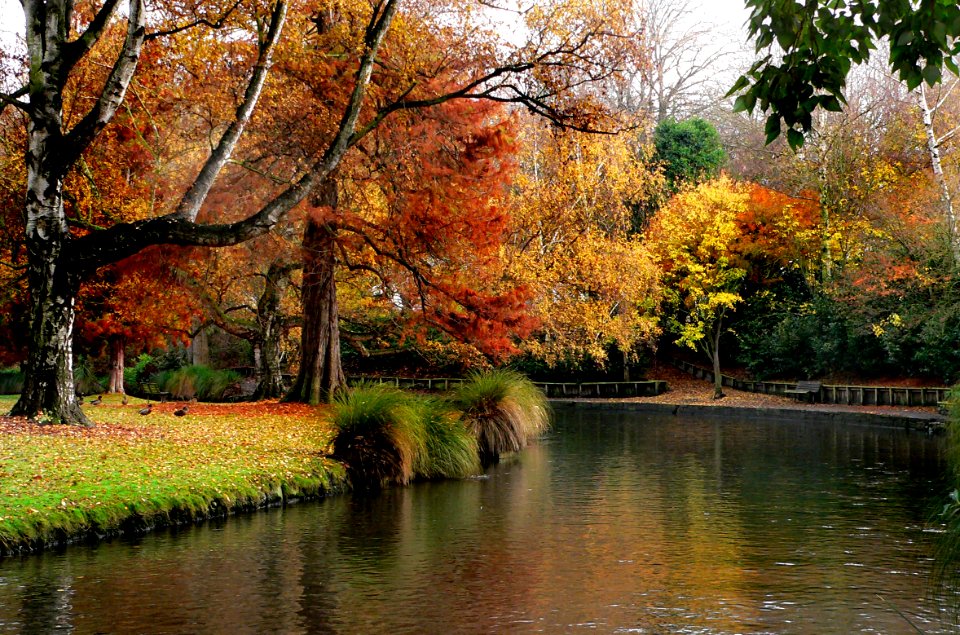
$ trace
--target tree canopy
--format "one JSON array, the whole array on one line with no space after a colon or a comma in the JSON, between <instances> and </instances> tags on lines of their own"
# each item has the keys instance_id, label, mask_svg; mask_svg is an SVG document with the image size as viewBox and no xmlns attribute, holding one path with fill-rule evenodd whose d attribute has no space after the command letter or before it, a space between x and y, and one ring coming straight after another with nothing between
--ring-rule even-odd
<instances>
[{"instance_id":1,"label":"tree canopy","mask_svg":"<svg viewBox=\"0 0 960 635\"><path fill-rule=\"evenodd\" d=\"M654 132L655 160L661 163L668 187L675 192L684 184L694 184L718 177L726 156L718 133L714 126L702 118L694 118L682 121L666 120L659 123Z\"/></svg>"},{"instance_id":2,"label":"tree canopy","mask_svg":"<svg viewBox=\"0 0 960 635\"><path fill-rule=\"evenodd\" d=\"M882 43L887 43L889 68L912 90L924 82L931 86L942 80L944 68L957 74L956 57L960 51L960 4L946 0L931 0L917 3L910 0L884 0L880 2L866 2L859 0L814 0L803 2L788 0L746 0L745 5L752 10L747 28L754 41L759 58L735 84L729 94L741 93L736 100L737 110L769 112L765 132L769 143L785 131L790 145L796 148L803 144L803 134L814 127L813 114L817 108L838 112L844 107L847 78L852 66L865 62Z\"/></svg>"}]
</instances>

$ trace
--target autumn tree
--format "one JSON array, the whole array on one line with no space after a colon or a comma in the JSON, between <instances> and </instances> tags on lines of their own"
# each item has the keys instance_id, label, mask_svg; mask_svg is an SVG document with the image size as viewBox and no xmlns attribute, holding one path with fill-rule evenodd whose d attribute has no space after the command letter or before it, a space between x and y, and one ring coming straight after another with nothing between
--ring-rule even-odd
<instances>
[{"instance_id":1,"label":"autumn tree","mask_svg":"<svg viewBox=\"0 0 960 635\"><path fill-rule=\"evenodd\" d=\"M300 325L299 306L300 278L303 262L298 256L298 247L292 226L227 249L218 250L211 256L204 259L198 275L189 281L190 292L202 309L200 313L202 326L213 325L232 336L248 342L252 350L254 372L257 384L253 397L257 399L281 398L284 393L284 363L290 346L287 339L291 331Z\"/></svg>"},{"instance_id":2,"label":"autumn tree","mask_svg":"<svg viewBox=\"0 0 960 635\"><path fill-rule=\"evenodd\" d=\"M457 244L483 249L489 240L477 231L496 237L496 229L480 229L490 215L471 203L468 193L473 189L475 202L483 202L484 178L497 186L498 157L485 157L497 144L496 126L478 126L472 113L473 140L456 130L439 149L438 173L421 173L422 192L416 195L402 181L405 170L381 170L377 190L388 208L398 211L397 202L412 206L414 216L384 216L391 224L360 222L343 198L353 177L344 169L341 181L348 186L329 184L313 199L316 209L327 210L311 216L304 233L304 308L300 370L289 398L314 402L326 398L343 383L336 285L337 262L350 268L351 251L342 245L359 239L379 262L370 269L393 285L397 274L411 283L400 295L404 315L420 318L442 333L469 341L494 355L511 349L510 333L522 333L522 320L515 314L523 302L518 290L482 291L484 284L476 275L484 272ZM586 6L570 1L535 7L525 15L531 38L514 50L477 41L491 34L467 30L467 37L449 29L432 29L426 20L428 5L414 5L424 12L406 16L403 28L385 42L384 54L392 63L379 71L370 102L376 109L364 133L370 135L362 146L368 164L383 156L385 166L421 161L425 170L433 160L416 145L416 132L445 119L447 127L459 125L443 106L454 101L515 103L560 126L593 130L609 129L621 125L604 111L591 86L611 77L632 48L630 40L616 36L628 26L630 3L612 2ZM319 69L298 63L289 74L313 87L304 97L312 112L321 113L325 106L316 102L316 94L329 101L332 93L319 87L335 87L336 65L325 62ZM343 25L350 22L349 12L342 7L317 26L317 47L335 52L351 46ZM459 204L449 223L415 216L453 210ZM325 124L319 115L302 134L308 140ZM466 166L472 161L483 168L485 176L478 180ZM475 279L466 285L448 276L457 269L462 281L468 273ZM461 262L436 250L457 248ZM406 231L406 221L425 224L417 231ZM426 109L439 111L437 115L416 115ZM471 186L465 190L456 181L460 177ZM442 128L432 138L443 141Z\"/></svg>"},{"instance_id":3,"label":"autumn tree","mask_svg":"<svg viewBox=\"0 0 960 635\"><path fill-rule=\"evenodd\" d=\"M741 291L747 272L734 249L739 234L738 217L747 209L748 193L746 187L724 177L677 194L654 218L646 235L647 242L654 251L663 273L666 300L674 311L667 319L667 328L675 335L677 344L702 351L712 363L715 380L714 399L723 397L721 378L720 342L727 325L725 320L743 300Z\"/></svg>"},{"instance_id":4,"label":"autumn tree","mask_svg":"<svg viewBox=\"0 0 960 635\"><path fill-rule=\"evenodd\" d=\"M93 356L106 352L108 360L107 391L112 392L125 392L123 371L127 352L135 354L186 341L190 336L192 324L200 313L200 306L189 291L188 277L192 276L194 264L187 254L176 248L155 247L100 270L82 284L77 297L78 318L75 324L75 345Z\"/></svg>"},{"instance_id":5,"label":"autumn tree","mask_svg":"<svg viewBox=\"0 0 960 635\"><path fill-rule=\"evenodd\" d=\"M72 334L78 285L96 270L155 244L219 246L237 243L269 230L337 166L350 143L378 49L398 9L396 0L374 3L365 21L363 45L359 52L352 94L340 126L323 151L279 193L269 199L254 215L232 223L205 223L196 221L205 198L231 155L257 103L270 66L270 58L281 33L288 6L282 2L250 12L206 2L203 7L165 5L149 15L142 0L129 0L123 19L116 19L119 0L110 0L92 12L76 12L74 3L23 2L30 76L24 87L2 96L3 104L20 109L28 122L27 163L25 208L30 302L30 339L23 394L11 412L31 417L42 410L53 419L66 423L88 423L74 397L72 369ZM231 37L247 41L253 53L252 71L232 120L228 122L198 174L174 206L151 218L74 232L64 210L64 181L122 106L144 50L197 25L221 24L234 18ZM64 120L64 88L76 74L84 71L91 52L111 45L116 54L101 89L91 96L89 107Z\"/></svg>"},{"instance_id":6,"label":"autumn tree","mask_svg":"<svg viewBox=\"0 0 960 635\"><path fill-rule=\"evenodd\" d=\"M535 121L526 121L520 139L520 168L509 203L510 219L508 237L503 251L508 278L524 284L531 292L530 311L540 324L534 336L523 344L527 353L552 365L561 361L579 363L588 360L603 366L612 347L629 360L643 344L650 344L658 329L653 314L659 295L656 273L648 249L630 234L632 209L659 188L660 180L649 164L639 160L631 135L601 136L551 129Z\"/></svg>"},{"instance_id":7,"label":"autumn tree","mask_svg":"<svg viewBox=\"0 0 960 635\"><path fill-rule=\"evenodd\" d=\"M496 203L511 172L511 122L497 115L500 109L493 104L453 100L424 112L412 112L398 118L401 126L382 126L374 135L374 147L362 163L344 165L338 187L321 201L327 205L312 212L306 231L319 233L305 238L304 306L321 306L320 314L304 310L301 368L291 392L294 398L310 401L334 391L343 380L339 370L340 314L337 287L340 277L353 282L358 276L370 285L366 295L380 307L377 312L390 314L394 339L422 338L427 330L468 343L496 359L514 349L513 339L526 333L522 290L498 288L490 281L492 263L506 219ZM312 333L330 333L325 357L311 358L314 347L307 339ZM328 377L318 396L308 378ZM348 340L363 354L368 350L358 345L356 330ZM325 294L322 300L310 301L316 291ZM323 275L312 279L309 272L315 269Z\"/></svg>"},{"instance_id":8,"label":"autumn tree","mask_svg":"<svg viewBox=\"0 0 960 635\"><path fill-rule=\"evenodd\" d=\"M415 32L410 47L427 64L419 72L404 65L382 64L377 70L403 81L376 82L390 89L372 103L364 101L378 54L400 8L400 0L387 0L347 7L350 20L339 21L336 29L350 46L319 51L307 38L310 24L320 33L320 14L295 4L293 37L284 40L304 64L320 63L320 75L333 76L350 87L329 103L321 92L315 96L329 114L324 135L310 138L297 160L264 173L269 182L254 213L242 218L204 204L254 116L284 24L288 5L161 3L148 12L142 0L129 0L121 17L118 0L76 11L74 3L23 2L30 76L21 88L1 96L4 105L22 110L28 123L25 212L31 333L24 391L12 412L31 416L42 410L59 422L87 422L75 401L72 380L71 336L78 284L98 269L158 243L212 247L236 244L268 231L331 176L349 150L395 112L433 106L444 98L487 99L517 102L557 122L581 119L583 126L602 125L601 110L583 106L586 90L574 95L569 89L615 73L617 59L606 52L630 43L613 26L626 9L613 2L587 9L561 2L525 14L533 38L525 45L511 49L495 45L491 32L476 28L467 7L452 1L449 13L432 3L409 2L404 13L410 24L432 25ZM203 44L211 39L228 45L231 53L214 60L225 72L249 70L247 80L231 84L233 99L208 100L213 142L192 179L181 179L182 189L170 193L147 219L116 222L105 228L71 226L63 206L65 181L124 104L143 55L161 45L171 47L156 56L174 61L172 43ZM73 78L91 68L91 54L114 54L99 88L78 104L76 112L64 119L64 88ZM417 37L451 31L464 56L447 56ZM460 79L454 90L439 95L431 78L439 73ZM167 86L176 86L181 66L172 62ZM221 120L224 103L236 108ZM338 73L329 73L329 64L345 65ZM204 81L191 81L207 94ZM303 105L293 98L290 107Z\"/></svg>"}]
</instances>

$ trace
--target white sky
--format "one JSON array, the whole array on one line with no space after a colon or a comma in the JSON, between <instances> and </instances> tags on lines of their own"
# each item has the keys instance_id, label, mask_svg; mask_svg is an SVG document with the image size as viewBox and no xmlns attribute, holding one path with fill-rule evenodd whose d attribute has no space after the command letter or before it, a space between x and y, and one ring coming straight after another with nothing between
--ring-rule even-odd
<instances>
[{"instance_id":1,"label":"white sky","mask_svg":"<svg viewBox=\"0 0 960 635\"><path fill-rule=\"evenodd\" d=\"M743 0L694 0L693 5L700 5L702 12L702 22L707 23L713 23L725 30L739 30L746 20L748 13L744 7ZM22 9L18 0L0 0L0 47L7 51L16 41L17 34L23 32L23 16Z\"/></svg>"},{"instance_id":2,"label":"white sky","mask_svg":"<svg viewBox=\"0 0 960 635\"><path fill-rule=\"evenodd\" d=\"M24 28L22 7L17 0L0 0L0 47L6 50L15 43L17 34L23 32Z\"/></svg>"}]
</instances>

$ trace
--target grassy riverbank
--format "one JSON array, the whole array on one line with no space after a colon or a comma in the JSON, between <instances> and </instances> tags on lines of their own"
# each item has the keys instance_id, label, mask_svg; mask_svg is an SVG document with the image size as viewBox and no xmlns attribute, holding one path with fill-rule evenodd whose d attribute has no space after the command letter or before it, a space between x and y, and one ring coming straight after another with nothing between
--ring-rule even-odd
<instances>
[{"instance_id":1,"label":"grassy riverbank","mask_svg":"<svg viewBox=\"0 0 960 635\"><path fill-rule=\"evenodd\" d=\"M107 397L102 405L84 407L98 426L92 429L34 425L0 416L0 552L10 552L87 535L102 535L188 521L260 506L292 496L317 496L340 488L345 480L342 468L326 456L333 433L327 410L293 404L194 404L185 418L172 416L178 404L156 404L150 416L137 415L143 403L136 398L124 407L118 397ZM0 396L0 412L8 412L15 398Z\"/></svg>"}]
</instances>

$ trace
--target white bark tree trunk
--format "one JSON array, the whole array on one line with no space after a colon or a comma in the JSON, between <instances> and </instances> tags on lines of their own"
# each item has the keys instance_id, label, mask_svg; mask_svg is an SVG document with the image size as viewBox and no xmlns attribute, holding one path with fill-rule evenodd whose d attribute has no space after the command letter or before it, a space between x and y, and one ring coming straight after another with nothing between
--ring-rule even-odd
<instances>
[{"instance_id":1,"label":"white bark tree trunk","mask_svg":"<svg viewBox=\"0 0 960 635\"><path fill-rule=\"evenodd\" d=\"M940 141L936 135L933 122L934 110L928 103L925 86L921 84L918 94L918 104L920 108L932 168L939 191L941 208L946 226L949 243L954 265L960 264L960 239L950 190L943 170L940 153Z\"/></svg>"}]
</instances>

